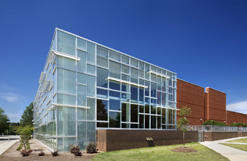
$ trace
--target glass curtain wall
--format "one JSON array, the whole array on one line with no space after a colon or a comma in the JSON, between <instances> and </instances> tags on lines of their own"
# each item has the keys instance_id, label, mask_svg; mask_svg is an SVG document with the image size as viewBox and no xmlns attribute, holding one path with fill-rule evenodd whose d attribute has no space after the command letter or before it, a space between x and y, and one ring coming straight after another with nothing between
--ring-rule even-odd
<instances>
[{"instance_id":1,"label":"glass curtain wall","mask_svg":"<svg viewBox=\"0 0 247 161\"><path fill-rule=\"evenodd\" d=\"M62 30L56 29L44 70L45 76L41 75L39 88L34 102L35 106L34 110L35 116L35 137L53 149L64 151L69 150L69 144L78 144L83 150L89 142L95 142L97 128L132 129L176 129L176 74L172 72L132 57L88 40ZM50 82L47 88L46 82Z\"/></svg>"}]
</instances>

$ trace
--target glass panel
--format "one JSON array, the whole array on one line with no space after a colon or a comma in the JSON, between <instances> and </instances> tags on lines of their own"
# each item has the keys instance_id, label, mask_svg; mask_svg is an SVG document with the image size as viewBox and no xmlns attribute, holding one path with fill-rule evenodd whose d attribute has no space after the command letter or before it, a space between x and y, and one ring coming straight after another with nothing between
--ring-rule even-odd
<instances>
[{"instance_id":1,"label":"glass panel","mask_svg":"<svg viewBox=\"0 0 247 161\"><path fill-rule=\"evenodd\" d=\"M57 33L57 50L66 54L73 55L75 55L75 36L68 34L64 32L58 30Z\"/></svg>"},{"instance_id":2,"label":"glass panel","mask_svg":"<svg viewBox=\"0 0 247 161\"><path fill-rule=\"evenodd\" d=\"M75 94L76 92L75 85L76 87L76 73L71 71L61 69L57 69L58 71L58 77L57 81L58 85L58 92L62 92Z\"/></svg>"},{"instance_id":3,"label":"glass panel","mask_svg":"<svg viewBox=\"0 0 247 161\"><path fill-rule=\"evenodd\" d=\"M150 113L149 106L150 105L145 105L145 113Z\"/></svg>"},{"instance_id":4,"label":"glass panel","mask_svg":"<svg viewBox=\"0 0 247 161\"><path fill-rule=\"evenodd\" d=\"M95 74L96 70L94 66L88 64L87 67L87 73L91 74Z\"/></svg>"},{"instance_id":5,"label":"glass panel","mask_svg":"<svg viewBox=\"0 0 247 161\"><path fill-rule=\"evenodd\" d=\"M129 81L129 76L124 74L122 74L122 80Z\"/></svg>"},{"instance_id":6,"label":"glass panel","mask_svg":"<svg viewBox=\"0 0 247 161\"><path fill-rule=\"evenodd\" d=\"M150 116L149 115L145 115L145 129L149 129L149 118Z\"/></svg>"},{"instance_id":7,"label":"glass panel","mask_svg":"<svg viewBox=\"0 0 247 161\"><path fill-rule=\"evenodd\" d=\"M80 83L86 84L86 80L87 78L85 74L78 73L77 76L77 81Z\"/></svg>"},{"instance_id":8,"label":"glass panel","mask_svg":"<svg viewBox=\"0 0 247 161\"><path fill-rule=\"evenodd\" d=\"M97 97L107 98L108 96L108 91L106 90L97 88Z\"/></svg>"},{"instance_id":9,"label":"glass panel","mask_svg":"<svg viewBox=\"0 0 247 161\"><path fill-rule=\"evenodd\" d=\"M144 128L144 115L139 115L139 128Z\"/></svg>"},{"instance_id":10,"label":"glass panel","mask_svg":"<svg viewBox=\"0 0 247 161\"><path fill-rule=\"evenodd\" d=\"M127 124L123 123L122 126L122 128L130 128L130 124Z\"/></svg>"},{"instance_id":11,"label":"glass panel","mask_svg":"<svg viewBox=\"0 0 247 161\"><path fill-rule=\"evenodd\" d=\"M109 64L109 70L110 74L109 72L110 77L112 77L120 79L120 74L121 64L110 61Z\"/></svg>"},{"instance_id":12,"label":"glass panel","mask_svg":"<svg viewBox=\"0 0 247 161\"><path fill-rule=\"evenodd\" d=\"M108 101L104 100L101 100L97 99L97 120L102 120L107 121L108 119Z\"/></svg>"},{"instance_id":13,"label":"glass panel","mask_svg":"<svg viewBox=\"0 0 247 161\"><path fill-rule=\"evenodd\" d=\"M79 145L81 149L85 149L87 145L87 133L86 135L87 129L86 131L87 127L86 122L78 121L77 128L78 126L77 130L78 128L78 145Z\"/></svg>"},{"instance_id":14,"label":"glass panel","mask_svg":"<svg viewBox=\"0 0 247 161\"><path fill-rule=\"evenodd\" d=\"M107 82L108 72L107 70L101 68L97 68L97 86L102 87L103 87L107 88L108 86Z\"/></svg>"},{"instance_id":15,"label":"glass panel","mask_svg":"<svg viewBox=\"0 0 247 161\"><path fill-rule=\"evenodd\" d=\"M87 79L87 96L95 96L95 77L93 76L89 76L88 74Z\"/></svg>"},{"instance_id":16,"label":"glass panel","mask_svg":"<svg viewBox=\"0 0 247 161\"><path fill-rule=\"evenodd\" d=\"M78 85L77 88L78 86L78 90L77 105L80 106L86 106L86 86L82 86Z\"/></svg>"},{"instance_id":17,"label":"glass panel","mask_svg":"<svg viewBox=\"0 0 247 161\"><path fill-rule=\"evenodd\" d=\"M131 58L131 65L137 67L138 67L138 60Z\"/></svg>"},{"instance_id":18,"label":"glass panel","mask_svg":"<svg viewBox=\"0 0 247 161\"><path fill-rule=\"evenodd\" d=\"M95 126L95 122L87 122L87 140L88 144L90 142L95 142L96 133L95 128L96 130Z\"/></svg>"},{"instance_id":19,"label":"glass panel","mask_svg":"<svg viewBox=\"0 0 247 161\"><path fill-rule=\"evenodd\" d=\"M57 102L58 104L62 104L75 105L76 101L76 97L74 96L62 94L57 94Z\"/></svg>"},{"instance_id":20,"label":"glass panel","mask_svg":"<svg viewBox=\"0 0 247 161\"><path fill-rule=\"evenodd\" d=\"M133 68L131 68L131 82L138 83L138 70Z\"/></svg>"},{"instance_id":21,"label":"glass panel","mask_svg":"<svg viewBox=\"0 0 247 161\"><path fill-rule=\"evenodd\" d=\"M131 108L131 122L138 122L138 105L133 105L132 103Z\"/></svg>"},{"instance_id":22,"label":"glass panel","mask_svg":"<svg viewBox=\"0 0 247 161\"><path fill-rule=\"evenodd\" d=\"M137 102L138 98L138 88L133 86L131 86L131 99L133 102Z\"/></svg>"},{"instance_id":23,"label":"glass panel","mask_svg":"<svg viewBox=\"0 0 247 161\"><path fill-rule=\"evenodd\" d=\"M140 78L144 78L144 71L143 70L139 70L139 76Z\"/></svg>"},{"instance_id":24,"label":"glass panel","mask_svg":"<svg viewBox=\"0 0 247 161\"><path fill-rule=\"evenodd\" d=\"M157 129L161 129L161 116L157 116Z\"/></svg>"},{"instance_id":25,"label":"glass panel","mask_svg":"<svg viewBox=\"0 0 247 161\"><path fill-rule=\"evenodd\" d=\"M156 128L156 116L151 116L151 128Z\"/></svg>"},{"instance_id":26,"label":"glass panel","mask_svg":"<svg viewBox=\"0 0 247 161\"><path fill-rule=\"evenodd\" d=\"M109 88L111 89L120 90L120 86L119 82L113 81L109 81Z\"/></svg>"},{"instance_id":27,"label":"glass panel","mask_svg":"<svg viewBox=\"0 0 247 161\"><path fill-rule=\"evenodd\" d=\"M154 82L156 81L156 76L153 74L151 74L151 81L155 81Z\"/></svg>"},{"instance_id":28,"label":"glass panel","mask_svg":"<svg viewBox=\"0 0 247 161\"><path fill-rule=\"evenodd\" d=\"M109 91L110 93L109 92L110 97L116 98L120 99L120 93L119 92Z\"/></svg>"},{"instance_id":29,"label":"glass panel","mask_svg":"<svg viewBox=\"0 0 247 161\"><path fill-rule=\"evenodd\" d=\"M139 102L143 103L144 101L144 89L143 88L139 88Z\"/></svg>"},{"instance_id":30,"label":"glass panel","mask_svg":"<svg viewBox=\"0 0 247 161\"><path fill-rule=\"evenodd\" d=\"M69 151L70 147L70 145L75 145L76 144L76 140L74 136L73 138L64 138L64 151Z\"/></svg>"},{"instance_id":31,"label":"glass panel","mask_svg":"<svg viewBox=\"0 0 247 161\"><path fill-rule=\"evenodd\" d=\"M84 51L88 50L86 48L86 40L80 39L82 38L77 38L77 47L84 50Z\"/></svg>"},{"instance_id":32,"label":"glass panel","mask_svg":"<svg viewBox=\"0 0 247 161\"><path fill-rule=\"evenodd\" d=\"M156 84L155 83L151 83L151 97L156 97Z\"/></svg>"},{"instance_id":33,"label":"glass panel","mask_svg":"<svg viewBox=\"0 0 247 161\"><path fill-rule=\"evenodd\" d=\"M150 71L150 65L149 64L145 64L145 79L148 79L149 81L149 75L151 74L147 73Z\"/></svg>"},{"instance_id":34,"label":"glass panel","mask_svg":"<svg viewBox=\"0 0 247 161\"><path fill-rule=\"evenodd\" d=\"M159 76L157 76L157 90L161 90L161 77Z\"/></svg>"},{"instance_id":35,"label":"glass panel","mask_svg":"<svg viewBox=\"0 0 247 161\"><path fill-rule=\"evenodd\" d=\"M86 110L87 109L77 108L77 112L78 120L86 120L87 118L86 119L87 114L86 116L87 112Z\"/></svg>"},{"instance_id":36,"label":"glass panel","mask_svg":"<svg viewBox=\"0 0 247 161\"><path fill-rule=\"evenodd\" d=\"M140 62L139 60L139 68L142 70L144 70L144 62Z\"/></svg>"},{"instance_id":37,"label":"glass panel","mask_svg":"<svg viewBox=\"0 0 247 161\"><path fill-rule=\"evenodd\" d=\"M58 121L57 119L58 123L58 135L61 136L75 135L75 108L64 107L60 107L56 109L58 109L58 117L57 115Z\"/></svg>"},{"instance_id":38,"label":"glass panel","mask_svg":"<svg viewBox=\"0 0 247 161\"><path fill-rule=\"evenodd\" d=\"M130 105L128 104L122 103L122 121L127 122L131 121L130 120Z\"/></svg>"},{"instance_id":39,"label":"glass panel","mask_svg":"<svg viewBox=\"0 0 247 161\"><path fill-rule=\"evenodd\" d=\"M108 127L108 123L98 122L97 125L97 127Z\"/></svg>"},{"instance_id":40,"label":"glass panel","mask_svg":"<svg viewBox=\"0 0 247 161\"><path fill-rule=\"evenodd\" d=\"M157 104L160 105L161 105L161 92L157 92Z\"/></svg>"},{"instance_id":41,"label":"glass panel","mask_svg":"<svg viewBox=\"0 0 247 161\"><path fill-rule=\"evenodd\" d=\"M110 99L109 104L109 109L112 110L119 110L120 112L120 100L116 100Z\"/></svg>"},{"instance_id":42,"label":"glass panel","mask_svg":"<svg viewBox=\"0 0 247 161\"><path fill-rule=\"evenodd\" d=\"M78 69L77 70L81 72L86 72L86 64L87 66L86 61L86 52L85 52L78 50L77 51L78 57L80 57L80 61L76 62L78 63Z\"/></svg>"},{"instance_id":43,"label":"glass panel","mask_svg":"<svg viewBox=\"0 0 247 161\"><path fill-rule=\"evenodd\" d=\"M156 114L156 110L155 106L151 105L151 114Z\"/></svg>"},{"instance_id":44,"label":"glass panel","mask_svg":"<svg viewBox=\"0 0 247 161\"><path fill-rule=\"evenodd\" d=\"M166 106L166 94L164 93L162 93L162 105L165 106Z\"/></svg>"},{"instance_id":45,"label":"glass panel","mask_svg":"<svg viewBox=\"0 0 247 161\"><path fill-rule=\"evenodd\" d=\"M120 112L109 112L109 127L114 128L120 128Z\"/></svg>"},{"instance_id":46,"label":"glass panel","mask_svg":"<svg viewBox=\"0 0 247 161\"><path fill-rule=\"evenodd\" d=\"M162 124L166 124L166 109L162 109Z\"/></svg>"},{"instance_id":47,"label":"glass panel","mask_svg":"<svg viewBox=\"0 0 247 161\"><path fill-rule=\"evenodd\" d=\"M144 106L139 105L139 113L144 113Z\"/></svg>"},{"instance_id":48,"label":"glass panel","mask_svg":"<svg viewBox=\"0 0 247 161\"><path fill-rule=\"evenodd\" d=\"M108 68L108 50L105 48L98 46L97 47L97 65L103 66L107 68Z\"/></svg>"},{"instance_id":49,"label":"glass panel","mask_svg":"<svg viewBox=\"0 0 247 161\"><path fill-rule=\"evenodd\" d=\"M110 58L115 60L120 61L120 54L114 51L109 50L109 56Z\"/></svg>"},{"instance_id":50,"label":"glass panel","mask_svg":"<svg viewBox=\"0 0 247 161\"><path fill-rule=\"evenodd\" d=\"M125 65L122 65L122 72L125 73L129 74L129 67Z\"/></svg>"},{"instance_id":51,"label":"glass panel","mask_svg":"<svg viewBox=\"0 0 247 161\"><path fill-rule=\"evenodd\" d=\"M75 70L76 67L75 60L70 59L65 57L57 56L57 62L58 66L71 69L74 70Z\"/></svg>"},{"instance_id":52,"label":"glass panel","mask_svg":"<svg viewBox=\"0 0 247 161\"><path fill-rule=\"evenodd\" d=\"M95 44L91 43L92 42L87 42L87 51L88 55L87 60L88 63L95 64Z\"/></svg>"},{"instance_id":53,"label":"glass panel","mask_svg":"<svg viewBox=\"0 0 247 161\"><path fill-rule=\"evenodd\" d=\"M91 98L87 98L87 107L90 107L90 109L87 109L87 120L95 120L95 99Z\"/></svg>"},{"instance_id":54,"label":"glass panel","mask_svg":"<svg viewBox=\"0 0 247 161\"><path fill-rule=\"evenodd\" d=\"M166 79L164 78L162 78L162 91L165 92L166 90Z\"/></svg>"},{"instance_id":55,"label":"glass panel","mask_svg":"<svg viewBox=\"0 0 247 161\"><path fill-rule=\"evenodd\" d=\"M149 96L150 83L147 81L145 81L145 86L149 87L147 88L145 88L145 96Z\"/></svg>"},{"instance_id":56,"label":"glass panel","mask_svg":"<svg viewBox=\"0 0 247 161\"><path fill-rule=\"evenodd\" d=\"M124 55L122 55L122 62L128 64L129 64L129 57Z\"/></svg>"},{"instance_id":57,"label":"glass panel","mask_svg":"<svg viewBox=\"0 0 247 161\"><path fill-rule=\"evenodd\" d=\"M161 115L161 108L157 107L157 115Z\"/></svg>"}]
</instances>

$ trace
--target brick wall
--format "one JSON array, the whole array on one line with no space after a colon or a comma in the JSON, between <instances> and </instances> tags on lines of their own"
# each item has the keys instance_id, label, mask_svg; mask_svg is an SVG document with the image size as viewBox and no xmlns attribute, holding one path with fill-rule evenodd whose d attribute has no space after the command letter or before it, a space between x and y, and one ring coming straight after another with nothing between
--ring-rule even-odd
<instances>
[{"instance_id":1,"label":"brick wall","mask_svg":"<svg viewBox=\"0 0 247 161\"><path fill-rule=\"evenodd\" d=\"M235 112L231 111L227 111L227 125L230 126L232 122L233 124L234 122L238 123L247 123L247 115L245 114Z\"/></svg>"},{"instance_id":2,"label":"brick wall","mask_svg":"<svg viewBox=\"0 0 247 161\"><path fill-rule=\"evenodd\" d=\"M181 131L176 131L154 130L112 130L108 129L110 130L97 130L97 148L101 151L111 151L127 149L138 148L143 147L147 147L147 143L146 138L148 137L152 137L154 141L154 145L157 146L175 144L183 144L182 133ZM190 132L186 132L185 141L186 142L197 142L198 140L198 132L196 131L188 131Z\"/></svg>"},{"instance_id":3,"label":"brick wall","mask_svg":"<svg viewBox=\"0 0 247 161\"><path fill-rule=\"evenodd\" d=\"M203 122L205 121L205 106L206 102L205 101L205 97L204 88L201 87L187 82L179 79L177 79L177 108L180 109L184 106L186 105L191 108L192 112L192 114L188 117L186 117L190 120L190 124L193 125L199 125ZM199 119L202 119L202 121L201 120Z\"/></svg>"}]
</instances>

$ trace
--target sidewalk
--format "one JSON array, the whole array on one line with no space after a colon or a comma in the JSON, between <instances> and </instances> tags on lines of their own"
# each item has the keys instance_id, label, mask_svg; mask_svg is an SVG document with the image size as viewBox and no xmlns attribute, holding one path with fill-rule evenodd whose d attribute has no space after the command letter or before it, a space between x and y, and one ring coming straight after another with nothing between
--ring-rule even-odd
<instances>
[{"instance_id":1,"label":"sidewalk","mask_svg":"<svg viewBox=\"0 0 247 161\"><path fill-rule=\"evenodd\" d=\"M20 140L9 140L11 141L7 141L0 144L0 155L3 153L15 143L19 141Z\"/></svg>"},{"instance_id":2,"label":"sidewalk","mask_svg":"<svg viewBox=\"0 0 247 161\"><path fill-rule=\"evenodd\" d=\"M228 141L238 139L245 138L247 137L238 137L236 138L226 139L222 140L212 141L201 142L199 143L219 153L227 158L232 161L247 161L247 152L233 148L223 145L219 144L222 143L230 143L225 141Z\"/></svg>"}]
</instances>

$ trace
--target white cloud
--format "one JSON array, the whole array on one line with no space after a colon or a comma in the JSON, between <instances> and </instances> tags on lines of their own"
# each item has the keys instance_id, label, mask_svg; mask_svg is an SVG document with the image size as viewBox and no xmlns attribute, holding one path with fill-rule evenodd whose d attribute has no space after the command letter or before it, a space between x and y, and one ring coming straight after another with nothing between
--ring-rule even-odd
<instances>
[{"instance_id":1,"label":"white cloud","mask_svg":"<svg viewBox=\"0 0 247 161\"><path fill-rule=\"evenodd\" d=\"M228 104L226 108L227 108L227 110L238 112L240 112L246 114L247 114L247 100L243 101L237 102L230 104Z\"/></svg>"},{"instance_id":2,"label":"white cloud","mask_svg":"<svg viewBox=\"0 0 247 161\"><path fill-rule=\"evenodd\" d=\"M8 102L12 102L10 103L17 102L19 100L26 98L25 97L18 93L12 92L0 92L0 98Z\"/></svg>"}]
</instances>

